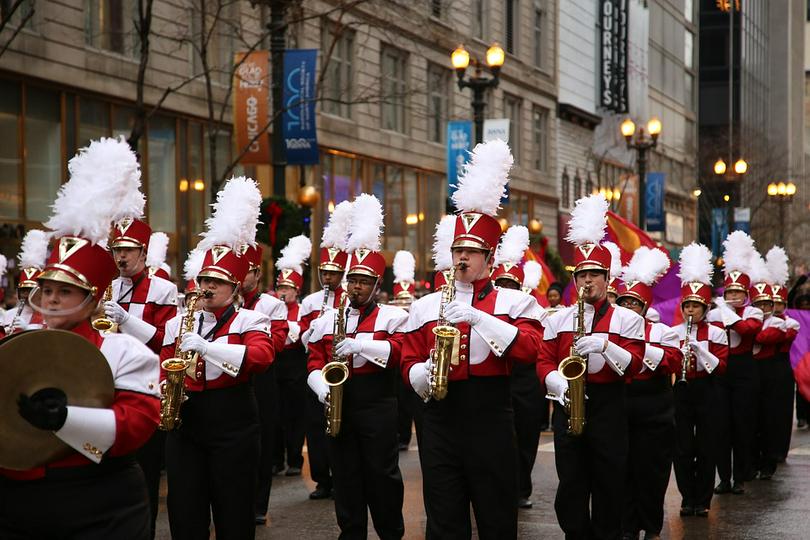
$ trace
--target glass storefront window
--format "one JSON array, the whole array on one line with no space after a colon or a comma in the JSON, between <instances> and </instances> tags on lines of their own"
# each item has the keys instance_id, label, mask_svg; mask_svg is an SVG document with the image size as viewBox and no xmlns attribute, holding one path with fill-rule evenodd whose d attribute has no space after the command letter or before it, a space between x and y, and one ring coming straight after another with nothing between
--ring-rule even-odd
<instances>
[{"instance_id":1,"label":"glass storefront window","mask_svg":"<svg viewBox=\"0 0 810 540\"><path fill-rule=\"evenodd\" d=\"M332 186L332 173L333 155L327 154L322 156L321 162L323 191L322 189L324 203L322 206L323 212L322 221L324 227L328 222L329 216L334 207L337 203L334 198Z\"/></svg>"},{"instance_id":2,"label":"glass storefront window","mask_svg":"<svg viewBox=\"0 0 810 540\"><path fill-rule=\"evenodd\" d=\"M110 115L109 104L94 100L84 98L80 98L79 109L79 125L78 148L87 147L90 141L110 135Z\"/></svg>"},{"instance_id":3,"label":"glass storefront window","mask_svg":"<svg viewBox=\"0 0 810 540\"><path fill-rule=\"evenodd\" d=\"M419 249L419 239L418 235L419 227L419 212L417 178L417 174L415 170L411 169L405 169L404 174L404 184L403 184L406 201L405 208L405 213L406 241L404 249L417 256Z\"/></svg>"},{"instance_id":4,"label":"glass storefront window","mask_svg":"<svg viewBox=\"0 0 810 540\"><path fill-rule=\"evenodd\" d=\"M176 203L175 198L176 192L175 125L175 120L165 117L155 116L150 120L148 130L148 187L147 191L148 213L149 222L153 230L171 233L176 233Z\"/></svg>"},{"instance_id":5,"label":"glass storefront window","mask_svg":"<svg viewBox=\"0 0 810 540\"><path fill-rule=\"evenodd\" d=\"M21 161L20 157L18 136L20 109L20 87L17 83L0 81L0 141L4 141L0 146L0 216L7 218L20 218L20 193L19 178Z\"/></svg>"},{"instance_id":6,"label":"glass storefront window","mask_svg":"<svg viewBox=\"0 0 810 540\"><path fill-rule=\"evenodd\" d=\"M385 241L385 248L392 251L403 249L405 233L405 206L402 194L402 184L403 176L401 167L393 166L388 166L387 171L385 189L385 195L383 206L386 212Z\"/></svg>"},{"instance_id":7,"label":"glass storefront window","mask_svg":"<svg viewBox=\"0 0 810 540\"><path fill-rule=\"evenodd\" d=\"M189 193L189 230L193 236L204 229L203 225L205 217L206 199L205 190L197 189L201 186L205 187L202 164L203 153L202 148L202 125L189 121L187 138L188 158L187 178L189 183L188 195ZM193 237L191 244L196 245L196 237Z\"/></svg>"},{"instance_id":8,"label":"glass storefront window","mask_svg":"<svg viewBox=\"0 0 810 540\"><path fill-rule=\"evenodd\" d=\"M28 220L43 221L47 220L51 212L50 207L54 200L61 183L61 125L59 93L28 86L26 93L25 141L26 149L25 173L26 183L26 210L25 215Z\"/></svg>"},{"instance_id":9,"label":"glass storefront window","mask_svg":"<svg viewBox=\"0 0 810 540\"><path fill-rule=\"evenodd\" d=\"M354 194L351 193L352 173L352 159L343 156L335 155L333 159L334 164L333 171L333 176L334 202L337 204L345 200L350 200Z\"/></svg>"}]
</instances>

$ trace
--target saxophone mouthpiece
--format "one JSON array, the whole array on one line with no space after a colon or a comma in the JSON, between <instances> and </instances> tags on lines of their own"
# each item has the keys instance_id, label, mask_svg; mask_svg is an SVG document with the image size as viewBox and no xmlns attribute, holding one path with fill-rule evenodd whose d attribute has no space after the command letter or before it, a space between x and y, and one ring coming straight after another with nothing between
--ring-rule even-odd
<instances>
[{"instance_id":1,"label":"saxophone mouthpiece","mask_svg":"<svg viewBox=\"0 0 810 540\"><path fill-rule=\"evenodd\" d=\"M468 268L469 268L469 265L465 262L463 261L458 264L458 269L463 272L464 271Z\"/></svg>"},{"instance_id":2,"label":"saxophone mouthpiece","mask_svg":"<svg viewBox=\"0 0 810 540\"><path fill-rule=\"evenodd\" d=\"M206 290L208 289L201 291L200 296L203 298L212 298L213 296L213 292L210 290Z\"/></svg>"}]
</instances>

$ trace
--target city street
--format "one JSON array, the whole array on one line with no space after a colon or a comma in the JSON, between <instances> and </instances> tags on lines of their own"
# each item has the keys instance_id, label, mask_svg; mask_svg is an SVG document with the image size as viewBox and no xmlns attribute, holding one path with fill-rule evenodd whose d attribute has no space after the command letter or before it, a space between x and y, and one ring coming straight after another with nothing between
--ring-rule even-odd
<instances>
[{"instance_id":1,"label":"city street","mask_svg":"<svg viewBox=\"0 0 810 540\"><path fill-rule=\"evenodd\" d=\"M672 476L666 500L665 526L661 537L665 539L694 539L717 538L728 539L807 538L808 514L810 507L810 491L806 488L810 475L810 430L794 431L790 455L771 481L754 481L746 484L747 493L741 496L731 495L715 496L708 519L695 517L681 518L678 514L681 500ZM307 495L314 488L305 465L303 477L275 476L270 502L270 519L267 525L257 527L256 539L338 538L332 501L309 501ZM524 539L550 539L563 538L554 514L553 501L557 481L554 466L553 444L550 433L543 433L534 473L534 508L519 512L519 538ZM405 484L405 539L424 538L425 517L422 502L418 455L414 439L409 450L400 453L400 464ZM157 538L161 540L170 540L165 503L165 484L164 480ZM368 538L377 538L372 529Z\"/></svg>"}]
</instances>

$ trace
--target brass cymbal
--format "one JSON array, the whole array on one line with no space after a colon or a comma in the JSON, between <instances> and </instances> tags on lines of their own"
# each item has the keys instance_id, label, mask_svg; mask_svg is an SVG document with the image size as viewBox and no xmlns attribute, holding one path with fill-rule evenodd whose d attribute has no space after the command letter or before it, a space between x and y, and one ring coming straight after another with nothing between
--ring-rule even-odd
<instances>
[{"instance_id":1,"label":"brass cymbal","mask_svg":"<svg viewBox=\"0 0 810 540\"><path fill-rule=\"evenodd\" d=\"M0 467L15 470L24 470L44 465L69 455L73 450L52 432L33 427L18 414L17 400L20 393L30 395L42 388L53 387L62 389L67 396L68 405L107 408L111 406L114 396L114 381L109 365L101 351L81 336L71 332L59 330L36 330L13 335L13 339L5 339L0 342L0 442Z\"/></svg>"}]
</instances>

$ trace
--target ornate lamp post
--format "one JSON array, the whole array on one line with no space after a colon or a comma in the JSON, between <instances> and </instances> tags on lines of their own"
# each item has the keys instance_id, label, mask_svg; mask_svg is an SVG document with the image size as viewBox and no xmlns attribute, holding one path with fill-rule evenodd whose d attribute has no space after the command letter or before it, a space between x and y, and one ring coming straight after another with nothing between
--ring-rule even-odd
<instances>
[{"instance_id":1,"label":"ornate lamp post","mask_svg":"<svg viewBox=\"0 0 810 540\"><path fill-rule=\"evenodd\" d=\"M639 179L639 226L642 230L646 230L646 217L645 198L647 159L647 152L657 146L657 141L662 129L662 123L658 118L652 117L647 124L647 131L649 138L645 134L644 126L639 127L637 132L635 123L629 118L623 121L620 127L621 132L625 139L628 149L635 149L637 153L637 168Z\"/></svg>"},{"instance_id":2,"label":"ornate lamp post","mask_svg":"<svg viewBox=\"0 0 810 540\"><path fill-rule=\"evenodd\" d=\"M791 202L797 190L796 185L790 181L786 183L781 181L777 183L775 182L770 183L767 188L768 197L779 205L779 245L784 246L785 212L785 206Z\"/></svg>"},{"instance_id":3,"label":"ornate lamp post","mask_svg":"<svg viewBox=\"0 0 810 540\"><path fill-rule=\"evenodd\" d=\"M471 88L473 92L473 98L472 103L475 128L475 144L482 142L483 134L484 111L486 104L484 97L486 89L498 87L500 70L505 60L505 52L496 42L486 51L486 65L493 77L483 77L483 65L465 49L463 45L459 45L451 54L451 62L456 71L459 89ZM473 76L465 78L465 73L471 61L475 69Z\"/></svg>"}]
</instances>

